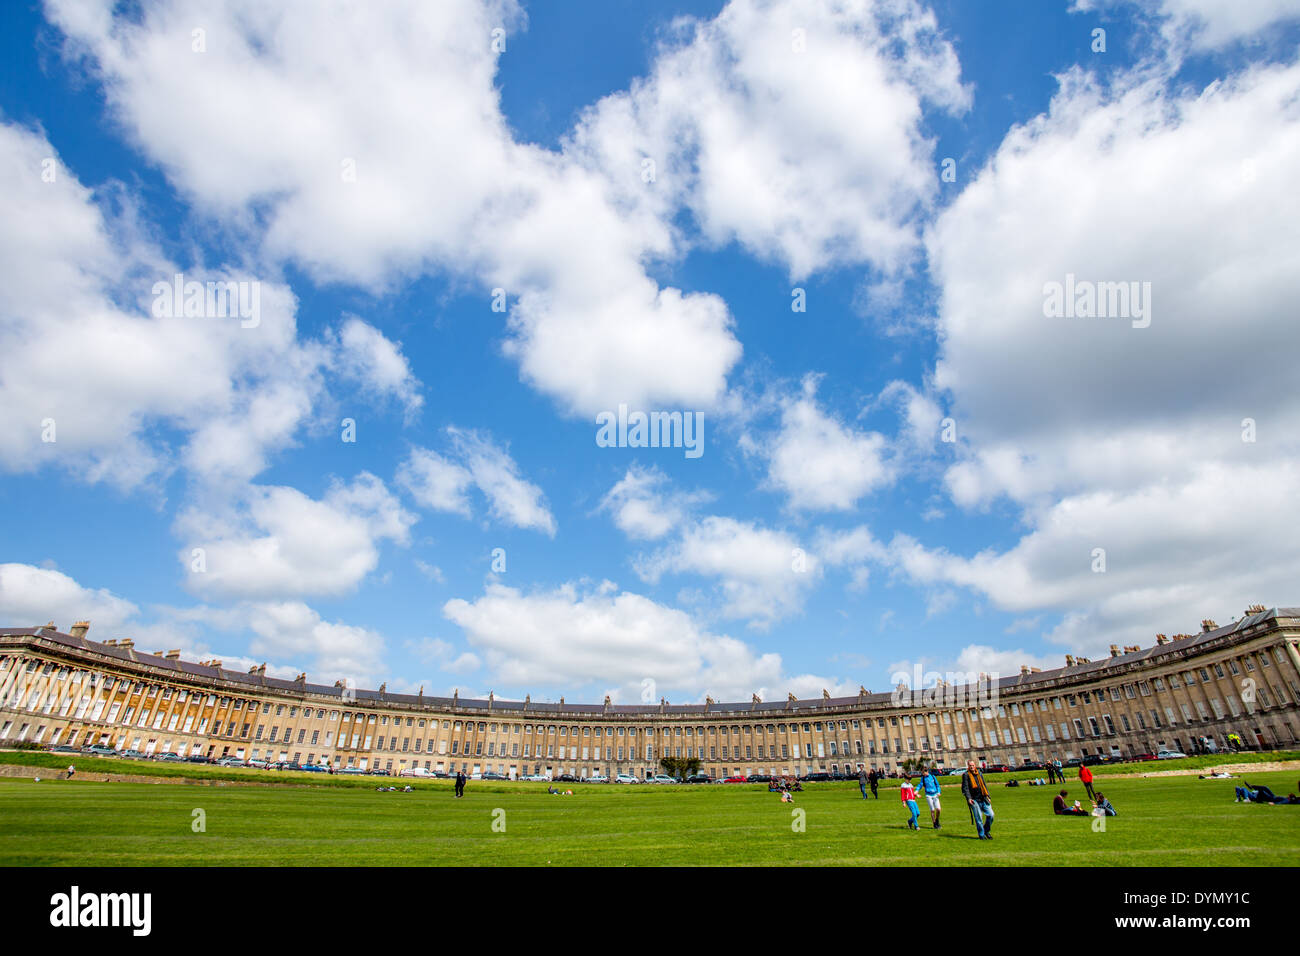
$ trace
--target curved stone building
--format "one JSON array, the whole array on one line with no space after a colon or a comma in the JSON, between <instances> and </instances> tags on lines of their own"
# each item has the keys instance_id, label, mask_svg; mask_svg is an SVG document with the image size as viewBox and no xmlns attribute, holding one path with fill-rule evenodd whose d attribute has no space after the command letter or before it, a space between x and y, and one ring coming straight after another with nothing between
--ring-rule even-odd
<instances>
[{"instance_id":1,"label":"curved stone building","mask_svg":"<svg viewBox=\"0 0 1300 956\"><path fill-rule=\"evenodd\" d=\"M54 626L0 629L0 746L20 741L81 746L99 744L144 752L268 759L347 767L557 775L651 775L662 756L696 757L711 775L898 769L904 760L921 757L951 767L973 758L993 765L1097 754L1135 755L1165 748L1189 752L1210 741L1222 749L1233 732L1250 748L1284 748L1300 744L1300 608L1255 608L1227 627L1205 620L1199 634L1159 635L1152 647L1112 648L1110 657L1095 661L1067 656L1065 666L1052 670L1023 669L1018 675L894 692L767 702L638 705L550 703L429 697L370 690L266 677L265 665L246 673L224 669L219 661L185 662L178 652L142 653L128 640L90 641L86 621L61 634Z\"/></svg>"}]
</instances>

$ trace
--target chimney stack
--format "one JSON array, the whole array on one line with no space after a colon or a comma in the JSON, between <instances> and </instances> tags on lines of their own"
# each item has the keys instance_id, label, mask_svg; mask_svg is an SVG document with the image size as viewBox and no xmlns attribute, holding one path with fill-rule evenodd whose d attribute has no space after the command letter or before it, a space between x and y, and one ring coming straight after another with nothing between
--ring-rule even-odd
<instances>
[{"instance_id":1,"label":"chimney stack","mask_svg":"<svg viewBox=\"0 0 1300 956\"><path fill-rule=\"evenodd\" d=\"M169 660L179 660L181 653L180 649L167 650L165 657Z\"/></svg>"},{"instance_id":2,"label":"chimney stack","mask_svg":"<svg viewBox=\"0 0 1300 956\"><path fill-rule=\"evenodd\" d=\"M1073 656L1069 654L1065 654L1066 667L1073 666L1075 662Z\"/></svg>"},{"instance_id":3,"label":"chimney stack","mask_svg":"<svg viewBox=\"0 0 1300 956\"><path fill-rule=\"evenodd\" d=\"M116 646L117 642L116 639L108 639L104 641L105 646Z\"/></svg>"},{"instance_id":4,"label":"chimney stack","mask_svg":"<svg viewBox=\"0 0 1300 956\"><path fill-rule=\"evenodd\" d=\"M118 643L118 647L130 650L134 648L134 644L133 639L121 639Z\"/></svg>"},{"instance_id":5,"label":"chimney stack","mask_svg":"<svg viewBox=\"0 0 1300 956\"><path fill-rule=\"evenodd\" d=\"M1156 634L1156 641L1157 645L1163 645L1168 643L1169 639L1166 634L1161 633Z\"/></svg>"},{"instance_id":6,"label":"chimney stack","mask_svg":"<svg viewBox=\"0 0 1300 956\"><path fill-rule=\"evenodd\" d=\"M1120 651L1118 645L1114 644L1109 645L1110 653L1112 658L1120 656Z\"/></svg>"},{"instance_id":7,"label":"chimney stack","mask_svg":"<svg viewBox=\"0 0 1300 956\"><path fill-rule=\"evenodd\" d=\"M1211 619L1203 619L1201 623L1203 632L1208 632L1214 630L1217 626L1216 622Z\"/></svg>"},{"instance_id":8,"label":"chimney stack","mask_svg":"<svg viewBox=\"0 0 1300 956\"><path fill-rule=\"evenodd\" d=\"M84 638L89 629L90 623L88 620L76 621L70 630L71 637L79 638Z\"/></svg>"},{"instance_id":9,"label":"chimney stack","mask_svg":"<svg viewBox=\"0 0 1300 956\"><path fill-rule=\"evenodd\" d=\"M1020 674L1023 676L1027 676L1030 672L1029 665L1022 664L1020 667Z\"/></svg>"}]
</instances>

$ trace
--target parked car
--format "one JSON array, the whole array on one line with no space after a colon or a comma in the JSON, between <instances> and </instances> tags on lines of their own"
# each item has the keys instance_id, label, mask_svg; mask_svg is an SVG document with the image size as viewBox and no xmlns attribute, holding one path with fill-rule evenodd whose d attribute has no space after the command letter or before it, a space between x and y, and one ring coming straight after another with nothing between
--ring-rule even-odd
<instances>
[{"instance_id":1,"label":"parked car","mask_svg":"<svg viewBox=\"0 0 1300 956\"><path fill-rule=\"evenodd\" d=\"M140 751L132 749L129 749L121 752L119 756L123 758L136 760L147 759L147 755Z\"/></svg>"},{"instance_id":2,"label":"parked car","mask_svg":"<svg viewBox=\"0 0 1300 956\"><path fill-rule=\"evenodd\" d=\"M831 780L831 775L827 772L823 771L809 772L798 779L808 782L821 782Z\"/></svg>"},{"instance_id":3,"label":"parked car","mask_svg":"<svg viewBox=\"0 0 1300 956\"><path fill-rule=\"evenodd\" d=\"M748 782L748 778L743 775L735 775L724 778L721 782L725 784L740 783L744 783Z\"/></svg>"},{"instance_id":4,"label":"parked car","mask_svg":"<svg viewBox=\"0 0 1300 956\"><path fill-rule=\"evenodd\" d=\"M216 763L218 766L227 767L244 766L244 761L238 757L230 756L226 756L217 760Z\"/></svg>"},{"instance_id":5,"label":"parked car","mask_svg":"<svg viewBox=\"0 0 1300 956\"><path fill-rule=\"evenodd\" d=\"M258 769L265 769L269 766L269 762L261 758L251 758L245 762L247 766Z\"/></svg>"},{"instance_id":6,"label":"parked car","mask_svg":"<svg viewBox=\"0 0 1300 956\"><path fill-rule=\"evenodd\" d=\"M659 784L675 784L679 782L676 779L666 774L655 774L648 779L648 783Z\"/></svg>"},{"instance_id":7,"label":"parked car","mask_svg":"<svg viewBox=\"0 0 1300 956\"><path fill-rule=\"evenodd\" d=\"M341 774L357 775L365 773L358 767L350 766L348 767L341 768L335 772Z\"/></svg>"},{"instance_id":8,"label":"parked car","mask_svg":"<svg viewBox=\"0 0 1300 956\"><path fill-rule=\"evenodd\" d=\"M535 782L543 782L548 780L549 778L542 774L531 774L529 775L525 775L520 778L521 780Z\"/></svg>"},{"instance_id":9,"label":"parked car","mask_svg":"<svg viewBox=\"0 0 1300 956\"><path fill-rule=\"evenodd\" d=\"M202 764L209 764L213 763L212 759L204 755L196 754L185 758L186 762Z\"/></svg>"},{"instance_id":10,"label":"parked car","mask_svg":"<svg viewBox=\"0 0 1300 956\"><path fill-rule=\"evenodd\" d=\"M400 771L399 776L404 777L433 777L432 772L427 769L420 767L411 767Z\"/></svg>"},{"instance_id":11,"label":"parked car","mask_svg":"<svg viewBox=\"0 0 1300 956\"><path fill-rule=\"evenodd\" d=\"M555 778L558 782L567 782L574 783L578 782L578 778L574 775L569 773L563 773Z\"/></svg>"},{"instance_id":12,"label":"parked car","mask_svg":"<svg viewBox=\"0 0 1300 956\"><path fill-rule=\"evenodd\" d=\"M586 778L585 779L587 783L609 783L611 778L600 774L594 774Z\"/></svg>"},{"instance_id":13,"label":"parked car","mask_svg":"<svg viewBox=\"0 0 1300 956\"><path fill-rule=\"evenodd\" d=\"M495 772L483 772L479 779L486 780L509 780L508 776Z\"/></svg>"},{"instance_id":14,"label":"parked car","mask_svg":"<svg viewBox=\"0 0 1300 956\"><path fill-rule=\"evenodd\" d=\"M77 754L81 752L78 748L66 745L59 745L48 748L48 753L71 754Z\"/></svg>"},{"instance_id":15,"label":"parked car","mask_svg":"<svg viewBox=\"0 0 1300 956\"><path fill-rule=\"evenodd\" d=\"M1157 759L1172 759L1185 758L1187 754L1177 751L1164 749L1160 749L1156 755Z\"/></svg>"},{"instance_id":16,"label":"parked car","mask_svg":"<svg viewBox=\"0 0 1300 956\"><path fill-rule=\"evenodd\" d=\"M1152 761L1158 759L1155 753L1143 753L1133 756L1132 761Z\"/></svg>"},{"instance_id":17,"label":"parked car","mask_svg":"<svg viewBox=\"0 0 1300 956\"><path fill-rule=\"evenodd\" d=\"M87 752L93 756L106 757L112 757L117 756L117 752L112 747L95 745L90 747Z\"/></svg>"},{"instance_id":18,"label":"parked car","mask_svg":"<svg viewBox=\"0 0 1300 956\"><path fill-rule=\"evenodd\" d=\"M158 761L169 762L184 762L184 758L178 754L171 752L166 752L154 755L154 759Z\"/></svg>"},{"instance_id":19,"label":"parked car","mask_svg":"<svg viewBox=\"0 0 1300 956\"><path fill-rule=\"evenodd\" d=\"M748 782L765 783L769 782L773 779L769 774L761 773L748 775Z\"/></svg>"},{"instance_id":20,"label":"parked car","mask_svg":"<svg viewBox=\"0 0 1300 956\"><path fill-rule=\"evenodd\" d=\"M313 764L308 764L300 767L299 769L303 771L317 773L329 773L329 768L325 766Z\"/></svg>"},{"instance_id":21,"label":"parked car","mask_svg":"<svg viewBox=\"0 0 1300 956\"><path fill-rule=\"evenodd\" d=\"M368 774L380 776L390 776L391 772L386 769L376 767L368 771Z\"/></svg>"},{"instance_id":22,"label":"parked car","mask_svg":"<svg viewBox=\"0 0 1300 956\"><path fill-rule=\"evenodd\" d=\"M625 773L620 773L615 777L615 782L619 784L639 784L641 780L634 775Z\"/></svg>"}]
</instances>

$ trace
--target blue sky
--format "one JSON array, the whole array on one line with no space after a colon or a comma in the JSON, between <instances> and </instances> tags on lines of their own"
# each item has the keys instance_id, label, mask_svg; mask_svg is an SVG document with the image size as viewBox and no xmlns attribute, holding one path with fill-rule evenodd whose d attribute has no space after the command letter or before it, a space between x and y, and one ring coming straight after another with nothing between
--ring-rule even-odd
<instances>
[{"instance_id":1,"label":"blue sky","mask_svg":"<svg viewBox=\"0 0 1300 956\"><path fill-rule=\"evenodd\" d=\"M1297 18L1276 0L1035 3L803 2L522 4L461 0L347 11L327 5L55 3L4 8L0 157L6 177L0 310L0 619L13 626L90 617L92 634L327 682L542 699L690 700L885 689L897 670L1010 672L1235 617L1250 603L1292 604L1298 544L1260 531L1296 525L1300 399L1243 366L1294 350L1299 148ZM704 450L598 446L596 415L619 407L699 416ZM1066 278L1151 285L1150 323L1122 315L1047 318L1043 286ZM257 284L257 319L158 314L156 284L174 276Z\"/></svg>"}]
</instances>

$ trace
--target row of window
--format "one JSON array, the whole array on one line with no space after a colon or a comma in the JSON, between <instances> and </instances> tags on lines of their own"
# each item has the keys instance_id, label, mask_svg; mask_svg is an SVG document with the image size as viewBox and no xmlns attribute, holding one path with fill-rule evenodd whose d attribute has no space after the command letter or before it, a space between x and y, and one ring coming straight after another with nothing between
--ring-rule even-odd
<instances>
[{"instance_id":1,"label":"row of window","mask_svg":"<svg viewBox=\"0 0 1300 956\"><path fill-rule=\"evenodd\" d=\"M121 683L120 692L129 682L131 694L139 694L138 727L207 735L209 719L157 707L150 711L146 703L156 698L181 704L189 700L187 689L127 680L32 659L26 662L25 672L30 675L40 669L42 676L54 675L47 689L35 688L28 691L15 680L7 705L36 711L42 695L46 698L43 712L48 714L61 702L58 716L130 724L136 719L137 705L124 706L121 700L112 702L105 716L104 710L109 698L101 696ZM792 733L830 733L869 728L874 718L877 728L904 726L908 727L942 723L946 725L965 723L968 713L973 726L979 718L992 719L994 706L886 717L746 725L675 725L656 728L625 726L573 726L428 719L429 729L440 727L453 733L503 733L560 737L633 738L639 730L647 745L657 737L702 737L719 738ZM998 717L1057 711L1105 700L1131 700L1187 685L1206 684L1255 672L1257 663L1263 669L1271 666L1267 651L1259 651L1161 677L1048 698L995 705ZM1179 704L1184 722L1211 719L1210 707L1214 718L1221 719L1229 712L1235 717L1254 704L1264 707L1289 703L1285 689L1275 684L1271 695L1268 684L1249 678L1241 682L1242 696L1232 693ZM194 693L192 703L240 711L256 712L260 705L261 713L297 719L299 706L290 704L277 704L226 697ZM1124 732L1143 731L1177 723L1178 717L1172 706L1164 706L1164 720L1156 708L1134 710L1132 722L1125 712L1119 715ZM294 742L305 744L310 729L311 745L333 746L334 731L271 724L268 742ZM370 749L398 749L398 736L363 734L346 729L339 736L339 745L345 747ZM1114 721L1109 714L1071 718L1075 737L1117 733ZM1056 740L1059 726L1061 739L1070 739L1070 723L1039 723L1028 728L1035 742ZM539 756L546 746L548 756L568 750L576 754L577 748L560 744L512 742L510 756L529 756L532 747ZM211 735L247 738L252 724L247 720L212 721ZM895 751L932 749L929 734L916 738L893 737ZM343 712L343 720L388 727L390 716ZM818 753L849 753L849 740L817 742ZM82 695L55 692L52 688L60 681L83 684ZM394 716L392 725L425 728L426 719ZM709 745L709 754L741 754L740 745ZM777 744L745 744L747 757L756 748L761 755L766 747L775 760ZM324 708L303 707L302 720L326 718ZM470 740L453 739L450 743L451 753L469 753ZM982 746L982 734L972 728L971 734L960 733L964 749L973 735L977 746ZM705 754L704 744L684 747L689 756ZM1285 661L1285 650L1280 645L1271 649L1278 664ZM263 741L266 725L257 723L253 739ZM1012 744L1011 729L1001 728L1002 743ZM1027 742L1026 728L1016 727L1018 742ZM0 656L0 674L9 668L11 659ZM487 755L496 755L497 741L487 741ZM475 755L483 755L484 742L474 740ZM880 741L881 753L890 752L888 737ZM803 742L804 755L811 756L814 744ZM402 737L401 750L409 750L411 737ZM936 735L932 746L942 749L943 735ZM868 753L876 753L876 741L867 741ZM1300 689L1292 679L1292 692L1300 700ZM949 750L955 747L955 734L948 734ZM338 720L339 711L328 711L328 720ZM425 740L416 737L415 750L420 751ZM855 741L857 753L863 754L863 741ZM434 740L427 739L428 752L434 753ZM446 754L447 741L440 741L439 751ZM506 742L501 741L499 754L505 755ZM791 744L781 744L783 756ZM605 752L612 754L615 748L607 745ZM83 691L96 689L94 697ZM684 748L679 744L675 749L679 755ZM801 745L794 743L796 754Z\"/></svg>"}]
</instances>

